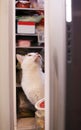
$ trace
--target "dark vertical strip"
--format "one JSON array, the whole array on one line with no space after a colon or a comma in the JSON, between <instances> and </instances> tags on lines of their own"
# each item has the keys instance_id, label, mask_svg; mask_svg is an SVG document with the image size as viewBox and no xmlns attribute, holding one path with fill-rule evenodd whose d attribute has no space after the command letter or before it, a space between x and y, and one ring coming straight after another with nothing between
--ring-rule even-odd
<instances>
[{"instance_id":1,"label":"dark vertical strip","mask_svg":"<svg viewBox=\"0 0 81 130\"><path fill-rule=\"evenodd\" d=\"M81 128L81 0L72 0L72 61L69 71L67 69L67 80L68 82L67 81L66 96L66 130L80 130ZM70 74L70 79L69 76L69 72Z\"/></svg>"}]
</instances>

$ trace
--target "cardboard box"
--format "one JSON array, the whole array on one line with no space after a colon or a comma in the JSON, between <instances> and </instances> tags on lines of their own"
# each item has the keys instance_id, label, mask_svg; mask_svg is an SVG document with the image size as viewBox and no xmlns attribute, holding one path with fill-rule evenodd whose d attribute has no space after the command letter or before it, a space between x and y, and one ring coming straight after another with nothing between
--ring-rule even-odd
<instances>
[{"instance_id":1,"label":"cardboard box","mask_svg":"<svg viewBox=\"0 0 81 130\"><path fill-rule=\"evenodd\" d=\"M25 33L34 34L35 32L35 23L33 22L22 21L18 21L17 24L17 33Z\"/></svg>"},{"instance_id":2,"label":"cardboard box","mask_svg":"<svg viewBox=\"0 0 81 130\"><path fill-rule=\"evenodd\" d=\"M18 43L17 43L19 47L30 47L31 45L31 41L29 40L18 40Z\"/></svg>"}]
</instances>

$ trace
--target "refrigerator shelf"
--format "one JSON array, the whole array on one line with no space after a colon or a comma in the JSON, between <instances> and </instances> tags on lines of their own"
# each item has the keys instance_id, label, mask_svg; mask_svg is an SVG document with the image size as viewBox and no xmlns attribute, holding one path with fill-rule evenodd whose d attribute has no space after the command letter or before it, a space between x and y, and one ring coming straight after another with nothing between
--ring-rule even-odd
<instances>
[{"instance_id":1,"label":"refrigerator shelf","mask_svg":"<svg viewBox=\"0 0 81 130\"><path fill-rule=\"evenodd\" d=\"M23 118L17 119L17 130L35 130L35 118L30 118L32 117L28 118Z\"/></svg>"},{"instance_id":2,"label":"refrigerator shelf","mask_svg":"<svg viewBox=\"0 0 81 130\"><path fill-rule=\"evenodd\" d=\"M40 47L36 46L32 47L18 47L17 45L16 49L44 49L44 47Z\"/></svg>"},{"instance_id":3,"label":"refrigerator shelf","mask_svg":"<svg viewBox=\"0 0 81 130\"><path fill-rule=\"evenodd\" d=\"M14 8L17 10L21 10L34 11L44 11L44 9L36 8Z\"/></svg>"},{"instance_id":4,"label":"refrigerator shelf","mask_svg":"<svg viewBox=\"0 0 81 130\"><path fill-rule=\"evenodd\" d=\"M16 36L38 36L38 34L34 33L36 34L24 33L16 33Z\"/></svg>"}]
</instances>

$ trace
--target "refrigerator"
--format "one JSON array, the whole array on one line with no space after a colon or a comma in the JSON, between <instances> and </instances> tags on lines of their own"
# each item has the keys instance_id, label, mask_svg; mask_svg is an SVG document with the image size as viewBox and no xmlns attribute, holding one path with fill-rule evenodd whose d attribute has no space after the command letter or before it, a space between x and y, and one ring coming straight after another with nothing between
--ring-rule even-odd
<instances>
[{"instance_id":1,"label":"refrigerator","mask_svg":"<svg viewBox=\"0 0 81 130\"><path fill-rule=\"evenodd\" d=\"M72 0L72 19L70 23L68 24L67 22L67 60L66 64L67 62L66 68L67 72L66 77L66 108L65 106L66 112L66 119L65 117L66 123L64 124L66 124L65 128L66 130L68 129L72 129L76 130L77 128L77 130L81 129L80 121L81 121L80 115L81 109L81 104L80 100L81 90L80 88L81 84L80 80L81 70L81 63L80 56L81 46L80 44L81 40L80 36L81 30L80 31L81 25L80 27L81 21L81 17L80 13L81 9L81 5L80 7L81 2L80 0L76 1L78 0Z\"/></svg>"},{"instance_id":2,"label":"refrigerator","mask_svg":"<svg viewBox=\"0 0 81 130\"><path fill-rule=\"evenodd\" d=\"M81 82L80 77L81 73L80 64L80 52L81 48L80 43L81 40L80 35L80 11L81 9L80 4L81 4L80 0L49 0L51 1L46 0L45 2L44 0L44 17L45 21L44 30L44 39L41 41L45 43L42 48L44 48L44 52L42 50L42 54L44 53L44 63L45 77L45 117L44 122L45 120L45 126L44 130L79 130L81 126L80 124L81 120L80 115L81 111L80 94L81 96L80 87ZM18 1L12 0L6 0L5 2L1 0L0 3L0 129L3 130L26 130L33 129L25 127L18 127L18 121L21 121L21 118L18 119L17 98L18 100L17 91L21 92L17 89L16 78L16 53L19 53L19 50L17 44L16 44L20 37L20 34L17 33L17 21L15 20L19 17L16 17L22 10L21 8L19 9L15 7L15 3ZM23 39L28 41L27 42L32 44L31 41L28 36L25 37L29 39ZM36 39L34 39L36 44L37 44ZM20 123L21 126L24 123ZM32 35L32 37L35 36L36 35ZM33 26L34 28L34 23ZM39 51L40 53L40 48ZM26 125L27 127L27 122Z\"/></svg>"}]
</instances>

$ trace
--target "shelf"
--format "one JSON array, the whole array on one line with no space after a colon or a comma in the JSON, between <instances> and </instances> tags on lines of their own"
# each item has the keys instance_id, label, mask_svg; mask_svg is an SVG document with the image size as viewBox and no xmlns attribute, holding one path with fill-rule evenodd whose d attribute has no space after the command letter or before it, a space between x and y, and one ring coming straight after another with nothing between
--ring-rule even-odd
<instances>
[{"instance_id":1,"label":"shelf","mask_svg":"<svg viewBox=\"0 0 81 130\"><path fill-rule=\"evenodd\" d=\"M24 33L17 33L16 36L38 36L38 34L34 33L36 34Z\"/></svg>"},{"instance_id":2,"label":"shelf","mask_svg":"<svg viewBox=\"0 0 81 130\"><path fill-rule=\"evenodd\" d=\"M42 53L42 52L44 48L45 47L33 47L27 48L25 47L21 48L23 47L18 47L17 46L16 51L17 54L26 55L26 54L32 52L30 53L35 52Z\"/></svg>"},{"instance_id":3,"label":"shelf","mask_svg":"<svg viewBox=\"0 0 81 130\"><path fill-rule=\"evenodd\" d=\"M35 118L21 118L17 120L17 130L35 130Z\"/></svg>"},{"instance_id":4,"label":"shelf","mask_svg":"<svg viewBox=\"0 0 81 130\"><path fill-rule=\"evenodd\" d=\"M17 38L17 36L20 37L18 36L23 37L36 37L40 38L41 34L40 32L40 34L34 33L36 34L32 34L26 33L27 34L23 33L17 33L15 34ZM42 42L43 43L45 42L42 40L38 40L39 46Z\"/></svg>"},{"instance_id":5,"label":"shelf","mask_svg":"<svg viewBox=\"0 0 81 130\"><path fill-rule=\"evenodd\" d=\"M14 8L17 10L21 10L34 11L44 11L44 9L34 8Z\"/></svg>"},{"instance_id":6,"label":"shelf","mask_svg":"<svg viewBox=\"0 0 81 130\"><path fill-rule=\"evenodd\" d=\"M32 47L18 47L17 45L16 49L43 49L45 47L43 47L39 46L41 47L36 46Z\"/></svg>"}]
</instances>

